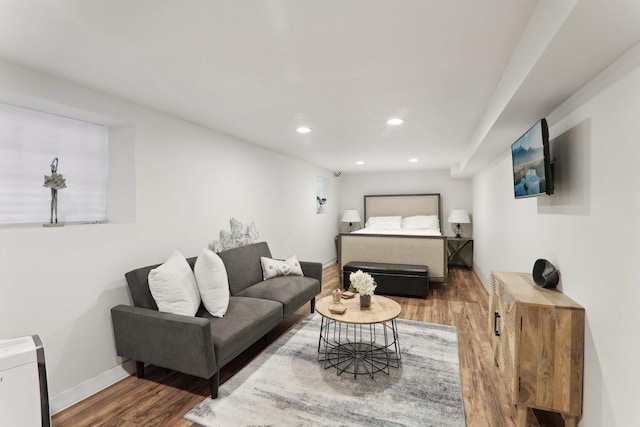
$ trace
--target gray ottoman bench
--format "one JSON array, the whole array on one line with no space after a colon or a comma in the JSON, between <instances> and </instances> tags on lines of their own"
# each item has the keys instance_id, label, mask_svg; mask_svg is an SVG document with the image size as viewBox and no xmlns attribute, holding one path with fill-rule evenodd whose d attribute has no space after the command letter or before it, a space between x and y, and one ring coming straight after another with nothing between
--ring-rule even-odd
<instances>
[{"instance_id":1,"label":"gray ottoman bench","mask_svg":"<svg viewBox=\"0 0 640 427\"><path fill-rule=\"evenodd\" d=\"M349 275L357 270L361 270L370 274L376 282L377 286L375 293L380 294L423 298L427 298L429 287L428 267L424 265L394 264L357 261L353 261L343 265L343 285L346 291L349 287Z\"/></svg>"}]
</instances>

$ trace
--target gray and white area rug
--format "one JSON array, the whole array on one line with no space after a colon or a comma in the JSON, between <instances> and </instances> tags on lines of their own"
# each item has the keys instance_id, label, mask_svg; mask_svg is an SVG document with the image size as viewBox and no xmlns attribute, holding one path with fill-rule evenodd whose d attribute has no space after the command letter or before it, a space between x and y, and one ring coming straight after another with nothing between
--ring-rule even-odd
<instances>
[{"instance_id":1,"label":"gray and white area rug","mask_svg":"<svg viewBox=\"0 0 640 427\"><path fill-rule=\"evenodd\" d=\"M218 399L207 398L183 417L204 426L386 426L465 426L465 419L461 388L457 334L455 327L397 319L397 323L402 359L399 368L390 368L390 374L377 373L373 379L366 375L338 375L335 368L324 369L324 364L318 361L317 351L321 316L315 314L309 316L284 335L238 373L220 386Z\"/></svg>"}]
</instances>

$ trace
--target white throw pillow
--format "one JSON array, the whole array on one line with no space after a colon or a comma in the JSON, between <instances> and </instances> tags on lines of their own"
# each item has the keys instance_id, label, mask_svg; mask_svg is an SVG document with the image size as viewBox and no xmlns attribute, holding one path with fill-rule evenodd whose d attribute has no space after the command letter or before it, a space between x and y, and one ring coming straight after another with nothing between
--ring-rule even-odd
<instances>
[{"instance_id":1,"label":"white throw pillow","mask_svg":"<svg viewBox=\"0 0 640 427\"><path fill-rule=\"evenodd\" d=\"M229 289L227 272L222 259L215 253L210 250L205 248L197 258L194 268L195 277L202 301L203 305L212 316L217 317L222 317L226 314L229 303Z\"/></svg>"},{"instance_id":2,"label":"white throw pillow","mask_svg":"<svg viewBox=\"0 0 640 427\"><path fill-rule=\"evenodd\" d=\"M408 230L429 229L433 229L440 230L439 221L437 215L415 215L417 216L406 217L402 219L402 228Z\"/></svg>"},{"instance_id":3,"label":"white throw pillow","mask_svg":"<svg viewBox=\"0 0 640 427\"><path fill-rule=\"evenodd\" d=\"M368 228L378 230L401 230L402 218L401 216L380 216L378 217L370 217L366 223L364 228Z\"/></svg>"},{"instance_id":4,"label":"white throw pillow","mask_svg":"<svg viewBox=\"0 0 640 427\"><path fill-rule=\"evenodd\" d=\"M276 260L265 257L261 257L261 262L263 273L263 279L266 280L278 276L294 275L303 276L303 273L300 265L295 255L284 261Z\"/></svg>"},{"instance_id":5,"label":"white throw pillow","mask_svg":"<svg viewBox=\"0 0 640 427\"><path fill-rule=\"evenodd\" d=\"M180 252L174 251L165 263L154 269L149 272L148 280L151 293L158 307L159 311L164 312L192 316L197 312L201 301L196 282L193 272L185 258Z\"/></svg>"}]
</instances>

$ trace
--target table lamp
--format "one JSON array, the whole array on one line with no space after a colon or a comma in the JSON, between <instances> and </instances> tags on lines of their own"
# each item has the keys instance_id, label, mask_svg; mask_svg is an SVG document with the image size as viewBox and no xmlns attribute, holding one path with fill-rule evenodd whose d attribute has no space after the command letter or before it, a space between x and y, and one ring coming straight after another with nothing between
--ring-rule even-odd
<instances>
[{"instance_id":1,"label":"table lamp","mask_svg":"<svg viewBox=\"0 0 640 427\"><path fill-rule=\"evenodd\" d=\"M353 209L349 209L351 210L344 210L342 218L342 222L346 222L349 223L349 231L351 234L354 221L358 223L362 220L361 219L357 210Z\"/></svg>"},{"instance_id":2,"label":"table lamp","mask_svg":"<svg viewBox=\"0 0 640 427\"><path fill-rule=\"evenodd\" d=\"M462 230L461 224L470 223L470 219L468 214L466 210L460 209L453 209L450 213L448 220L449 223L456 223L456 238L460 238Z\"/></svg>"}]
</instances>

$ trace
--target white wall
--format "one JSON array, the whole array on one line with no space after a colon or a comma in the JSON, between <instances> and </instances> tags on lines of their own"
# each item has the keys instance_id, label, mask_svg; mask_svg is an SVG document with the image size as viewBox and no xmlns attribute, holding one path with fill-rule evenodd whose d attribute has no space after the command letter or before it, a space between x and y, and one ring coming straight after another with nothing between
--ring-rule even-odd
<instances>
[{"instance_id":1,"label":"white wall","mask_svg":"<svg viewBox=\"0 0 640 427\"><path fill-rule=\"evenodd\" d=\"M636 217L640 207L638 161L640 157L640 66L640 54L634 50L549 116L551 145L556 158L556 194L549 197L515 200L512 195L511 160L508 154L473 179L473 208L475 219L475 269L486 287L490 270L530 271L536 258L548 258L561 272L560 289L586 309L584 401L581 427L638 425L637 401L640 394L640 342L638 338L640 287L637 265L640 259L640 229ZM505 141L505 152L511 142Z\"/></svg>"},{"instance_id":2,"label":"white wall","mask_svg":"<svg viewBox=\"0 0 640 427\"><path fill-rule=\"evenodd\" d=\"M417 171L342 174L338 179L340 183L340 216L345 209L358 209L360 216L364 220L364 195L377 194L408 194L441 193L441 204L442 216L441 223L444 234L450 236L455 234L450 224L446 221L451 210L456 208L465 209L470 213L472 223L474 219L472 210L471 179L465 178L451 178L448 170L423 170ZM473 236L473 224L462 224L463 236ZM341 231L346 232L349 226L341 225Z\"/></svg>"},{"instance_id":3,"label":"white wall","mask_svg":"<svg viewBox=\"0 0 640 427\"><path fill-rule=\"evenodd\" d=\"M174 248L188 256L194 256L224 229L229 229L229 219L234 216L246 226L255 221L261 240L269 242L274 257L286 257L296 254L299 259L328 263L335 259L334 238L337 232L337 214L316 215L316 176L327 176L331 194L337 196L339 192L331 172L196 125L5 62L0 62L0 101L115 126L132 126L135 130L135 211L123 215L136 218L135 222L50 228L0 228L0 339L38 333L44 341L50 392L54 411L95 391L97 385L123 361L116 356L109 310L113 305L131 303L123 274L129 270L165 260Z\"/></svg>"}]
</instances>

